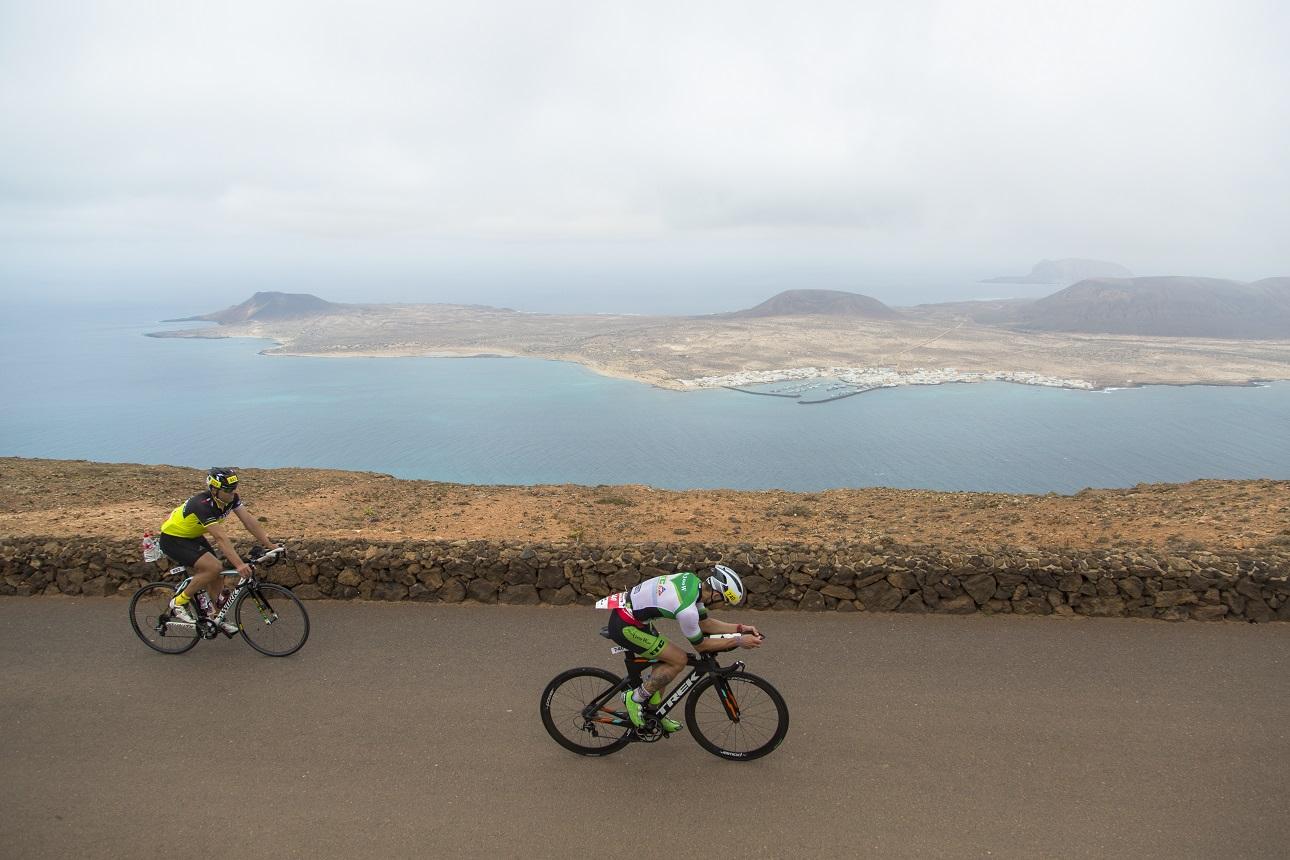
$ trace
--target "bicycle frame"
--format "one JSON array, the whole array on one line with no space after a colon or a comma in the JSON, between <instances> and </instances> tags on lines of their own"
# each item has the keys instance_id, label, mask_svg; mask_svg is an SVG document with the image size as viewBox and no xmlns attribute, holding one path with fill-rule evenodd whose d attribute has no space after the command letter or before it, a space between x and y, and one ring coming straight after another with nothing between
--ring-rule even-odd
<instances>
[{"instance_id":1,"label":"bicycle frame","mask_svg":"<svg viewBox=\"0 0 1290 860\"><path fill-rule=\"evenodd\" d=\"M583 711L583 719L593 722L634 727L637 739L657 739L657 720L665 716L678 705L698 682L708 675L726 676L742 671L746 666L741 660L724 667L717 663L715 654L703 655L687 654L687 664L695 668L673 690L658 707L650 711L650 719L643 728L636 728L624 711L609 709L606 705L616 697L638 685L641 672L647 665L658 664L658 660L646 660L637 657L618 645L610 653L625 653L626 676L615 686L589 704ZM722 699L732 720L738 721L738 706L727 692L722 692Z\"/></svg>"},{"instance_id":2,"label":"bicycle frame","mask_svg":"<svg viewBox=\"0 0 1290 860\"><path fill-rule=\"evenodd\" d=\"M195 628L204 638L212 638L221 631L219 625L233 608L249 593L266 624L272 624L276 619L276 614L260 593L258 587L260 582L254 568L255 564L266 562L271 565L277 560L281 547L265 553L251 562L253 571L249 577L238 582L229 598L213 617L207 618L198 613ZM187 575L175 588L177 594L183 591L191 582L193 576ZM167 576L187 573L188 567L180 565L167 571ZM185 623L162 618L158 623L165 626L174 625L190 626ZM225 570L220 573L221 577L235 577L239 576L236 570ZM236 634L224 634L230 638Z\"/></svg>"}]
</instances>

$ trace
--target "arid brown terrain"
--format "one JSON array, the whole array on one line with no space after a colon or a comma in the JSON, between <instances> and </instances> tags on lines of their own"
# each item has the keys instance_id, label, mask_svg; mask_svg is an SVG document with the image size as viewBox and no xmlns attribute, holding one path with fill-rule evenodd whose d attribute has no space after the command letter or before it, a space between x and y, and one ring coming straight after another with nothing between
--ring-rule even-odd
<instances>
[{"instance_id":1,"label":"arid brown terrain","mask_svg":"<svg viewBox=\"0 0 1290 860\"><path fill-rule=\"evenodd\" d=\"M835 490L808 494L714 490L675 492L640 486L480 486L397 479L381 474L322 469L243 469L245 503L275 538L361 538L374 541L416 539L489 539L551 542L679 541L824 544L844 540L961 547L1022 546L1092 548L1122 545L1219 549L1290 543L1290 480L1206 481L1083 491L1073 495L1025 495L881 489ZM185 467L10 458L0 458L0 536L135 536L157 528L175 505L203 487L204 471Z\"/></svg>"}]
</instances>

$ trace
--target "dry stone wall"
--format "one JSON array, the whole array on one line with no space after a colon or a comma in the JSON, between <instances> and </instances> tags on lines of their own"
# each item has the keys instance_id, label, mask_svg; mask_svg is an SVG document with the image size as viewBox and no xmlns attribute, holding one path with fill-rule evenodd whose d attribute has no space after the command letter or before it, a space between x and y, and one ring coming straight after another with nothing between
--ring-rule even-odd
<instances>
[{"instance_id":1,"label":"dry stone wall","mask_svg":"<svg viewBox=\"0 0 1290 860\"><path fill-rule=\"evenodd\" d=\"M317 540L291 543L289 560L268 570L266 578L292 588L300 598L404 600L522 604L586 604L652 576L726 563L742 574L753 609L1125 616L1171 620L1290 620L1290 546L1275 544L1247 551L1165 553L1157 550L1050 551L1005 549L990 553L870 544L752 546L693 543L655 543L596 546L575 543L535 545L487 541L366 542ZM169 565L141 562L138 542L101 539L0 538L0 595L65 594L128 595L143 583L163 578Z\"/></svg>"}]
</instances>

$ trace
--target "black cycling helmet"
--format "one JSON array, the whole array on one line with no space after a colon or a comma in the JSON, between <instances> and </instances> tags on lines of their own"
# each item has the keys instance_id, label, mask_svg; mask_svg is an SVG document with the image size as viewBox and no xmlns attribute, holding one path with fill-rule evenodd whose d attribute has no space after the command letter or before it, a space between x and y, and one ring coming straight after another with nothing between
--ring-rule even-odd
<instances>
[{"instance_id":1,"label":"black cycling helmet","mask_svg":"<svg viewBox=\"0 0 1290 860\"><path fill-rule=\"evenodd\" d=\"M207 485L213 491L222 490L236 493L239 479L235 469L231 467L212 467L208 472Z\"/></svg>"}]
</instances>

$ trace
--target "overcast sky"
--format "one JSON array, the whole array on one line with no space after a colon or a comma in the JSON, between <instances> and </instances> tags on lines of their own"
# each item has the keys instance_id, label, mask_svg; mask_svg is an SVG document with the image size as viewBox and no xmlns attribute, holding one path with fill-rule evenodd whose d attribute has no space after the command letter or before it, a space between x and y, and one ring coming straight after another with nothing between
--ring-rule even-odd
<instances>
[{"instance_id":1,"label":"overcast sky","mask_svg":"<svg viewBox=\"0 0 1290 860\"><path fill-rule=\"evenodd\" d=\"M1120 262L1139 274L1192 274L1248 280L1290 273L1290 15L1284 2L1087 0L970 2L460 2L271 2L0 0L0 294L143 296L215 293L239 301L257 289L308 291L339 301L476 301L537 309L708 311L791 287L853 288L895 303L968 296L974 279L1025 272L1040 258L1087 257Z\"/></svg>"}]
</instances>

